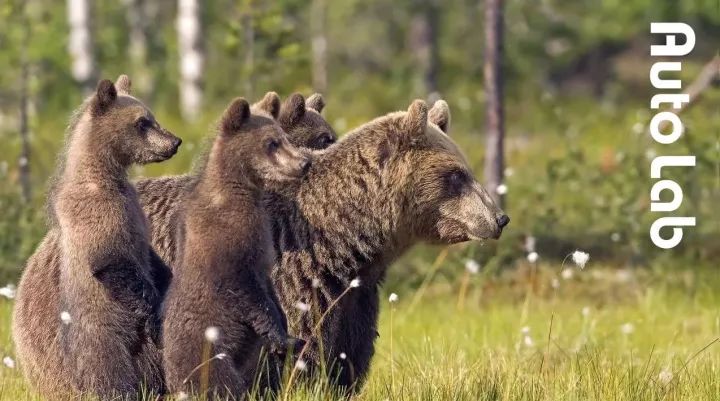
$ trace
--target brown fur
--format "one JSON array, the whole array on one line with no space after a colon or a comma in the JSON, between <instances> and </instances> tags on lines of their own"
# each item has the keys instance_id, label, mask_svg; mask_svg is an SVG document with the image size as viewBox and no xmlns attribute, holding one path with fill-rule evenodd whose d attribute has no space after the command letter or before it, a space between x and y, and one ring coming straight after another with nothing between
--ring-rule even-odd
<instances>
[{"instance_id":1,"label":"brown fur","mask_svg":"<svg viewBox=\"0 0 720 401\"><path fill-rule=\"evenodd\" d=\"M464 156L444 132L449 129L450 117L446 102L440 101L429 112L424 103L417 101L405 112L393 113L370 122L347 135L336 145L316 155L308 175L300 182L274 194L266 201L272 217L273 237L278 257L271 277L289 322L291 333L312 343L307 359L313 367L320 361L319 342L322 338L327 366L337 367L330 374L340 386L355 386L362 381L369 369L377 327L378 303L377 290L389 264L416 242L455 243L472 239L497 238L502 230L496 220L502 213L493 203L488 194L473 177ZM146 210L156 210L170 204L164 195L181 189L188 182L170 178L157 181L141 190ZM317 323L315 313L305 313L295 308L298 301L310 303L321 313L343 292L354 277L361 280L360 287L351 290L326 317L319 337L311 330ZM150 219L154 227L173 225L172 221ZM153 241L173 243L174 239L166 237ZM343 361L337 357L342 351L348 358Z\"/></svg>"},{"instance_id":2,"label":"brown fur","mask_svg":"<svg viewBox=\"0 0 720 401\"><path fill-rule=\"evenodd\" d=\"M159 126L148 109L129 94L129 79L121 75L118 91L112 82L105 80L99 83L96 94L81 107L68 138L67 160L62 163L49 202L55 217L47 237L29 261L21 281L14 316L13 335L23 370L31 385L49 398L89 393L108 398L118 395L135 396L143 382L153 391L162 391L162 371L158 352L159 330L158 310L164 285L158 278L167 279L167 267L150 251L146 220L133 187L127 180L126 170L132 163L145 163L165 160L175 153L181 141ZM72 320L66 324L59 319L61 311L68 312ZM48 244L58 244L54 252L48 248Z\"/></svg>"},{"instance_id":3,"label":"brown fur","mask_svg":"<svg viewBox=\"0 0 720 401\"><path fill-rule=\"evenodd\" d=\"M283 353L288 346L285 322L269 281L268 272L275 259L270 233L269 219L262 205L263 187L299 178L307 169L309 158L293 148L278 125L266 115L251 115L248 103L242 98L231 103L220 123L220 132L215 140L207 161L182 206L180 230L177 241L182 244L174 271L175 275L165 303L164 338L165 342L164 357L168 387L171 392L200 390L200 373L192 371L212 355L223 354L228 356L209 361L209 392L222 398L229 396L240 397L249 389L252 377L245 377L242 369L249 356L253 358L264 341L272 351ZM213 345L211 354L203 355L203 334L208 327L218 327L221 336Z\"/></svg>"},{"instance_id":4,"label":"brown fur","mask_svg":"<svg viewBox=\"0 0 720 401\"><path fill-rule=\"evenodd\" d=\"M144 206L150 222L152 246L158 254L171 268L176 264L175 257L177 253L175 248L176 242L171 239L177 230L178 217L177 212L184 198L187 194L186 187L194 181L191 175L181 175L173 177L164 177L141 180L135 184L141 197L140 201ZM319 113L323 108L318 111L308 108L302 95L293 93L282 105L278 117L278 121L281 127L287 134L289 140L294 146L312 149L324 149L335 142L336 135L334 131ZM269 92L262 100L251 107L254 113L266 113L271 115L276 103L277 94ZM314 98L313 105L318 108L319 101L323 103L321 95L315 94L310 98Z\"/></svg>"}]
</instances>

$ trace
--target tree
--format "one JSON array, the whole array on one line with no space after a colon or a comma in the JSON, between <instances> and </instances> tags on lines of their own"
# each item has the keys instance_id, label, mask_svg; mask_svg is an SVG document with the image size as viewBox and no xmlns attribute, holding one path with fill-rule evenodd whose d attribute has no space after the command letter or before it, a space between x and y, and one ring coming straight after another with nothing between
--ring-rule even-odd
<instances>
[{"instance_id":1,"label":"tree","mask_svg":"<svg viewBox=\"0 0 720 401\"><path fill-rule=\"evenodd\" d=\"M327 72L327 47L326 24L327 5L325 0L313 0L311 7L310 26L312 38L311 46L312 48L312 78L313 88L315 92L323 93L327 92L328 81Z\"/></svg>"},{"instance_id":2,"label":"tree","mask_svg":"<svg viewBox=\"0 0 720 401\"><path fill-rule=\"evenodd\" d=\"M504 121L503 98L503 83L501 66L503 51L503 0L486 0L485 7L485 49L484 76L486 99L487 137L484 174L486 186L494 200L502 207L504 195L499 193L498 188L502 183L504 170Z\"/></svg>"},{"instance_id":3,"label":"tree","mask_svg":"<svg viewBox=\"0 0 720 401\"><path fill-rule=\"evenodd\" d=\"M67 5L67 14L70 31L68 50L72 61L71 71L72 75L76 82L80 84L86 94L91 93L95 85L96 75L96 66L93 48L93 36L90 27L91 14L90 9L90 5L88 0L68 0Z\"/></svg>"},{"instance_id":4,"label":"tree","mask_svg":"<svg viewBox=\"0 0 720 401\"><path fill-rule=\"evenodd\" d=\"M437 78L439 67L438 42L439 7L435 4L435 0L422 0L417 8L417 12L412 18L410 24L410 48L417 60L419 67L421 80L424 93L436 98L438 89Z\"/></svg>"},{"instance_id":5,"label":"tree","mask_svg":"<svg viewBox=\"0 0 720 401\"><path fill-rule=\"evenodd\" d=\"M152 85L151 80L151 72L148 65L148 20L146 6L146 0L123 0L126 7L126 17L128 28L128 54L130 61L132 72L133 88L141 97L145 97L151 90Z\"/></svg>"},{"instance_id":6,"label":"tree","mask_svg":"<svg viewBox=\"0 0 720 401\"><path fill-rule=\"evenodd\" d=\"M185 120L192 121L196 119L200 113L203 100L203 91L202 82L204 63L204 53L202 47L203 38L199 4L199 0L178 0L178 19L177 24L178 42L180 57L180 82L179 86L180 100L180 109L182 116Z\"/></svg>"}]
</instances>

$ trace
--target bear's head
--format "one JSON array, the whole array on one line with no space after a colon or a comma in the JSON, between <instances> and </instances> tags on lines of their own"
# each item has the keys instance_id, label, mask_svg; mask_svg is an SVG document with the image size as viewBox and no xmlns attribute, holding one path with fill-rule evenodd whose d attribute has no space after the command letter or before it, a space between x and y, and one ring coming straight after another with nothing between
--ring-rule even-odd
<instances>
[{"instance_id":1,"label":"bear's head","mask_svg":"<svg viewBox=\"0 0 720 401\"><path fill-rule=\"evenodd\" d=\"M282 105L278 119L281 126L287 133L290 141L295 146L318 150L325 149L337 141L337 135L333 129L322 116L321 113L325 106L325 103L322 95L315 93L306 100L301 94L295 93L288 98Z\"/></svg>"},{"instance_id":2,"label":"bear's head","mask_svg":"<svg viewBox=\"0 0 720 401\"><path fill-rule=\"evenodd\" d=\"M143 164L163 161L173 156L177 151L181 143L180 139L159 125L152 113L143 103L130 94L131 83L129 78L125 75L121 75L115 84L109 80L103 80L99 82L96 91L90 99L82 119L86 122L86 131L87 148L122 166L128 166L134 163Z\"/></svg>"},{"instance_id":3,"label":"bear's head","mask_svg":"<svg viewBox=\"0 0 720 401\"><path fill-rule=\"evenodd\" d=\"M449 107L445 101L440 100L429 110L425 101L417 100L412 103L407 111L391 114L386 123L391 126L384 130L388 134L377 144L376 159L386 180L400 182L400 196L404 199L405 219L413 237L432 243L452 243L491 238L499 238L509 219L495 203L487 191L476 179L464 155L448 135L451 121Z\"/></svg>"},{"instance_id":4,"label":"bear's head","mask_svg":"<svg viewBox=\"0 0 720 401\"><path fill-rule=\"evenodd\" d=\"M258 186L272 187L273 183L282 183L302 177L307 171L311 163L310 155L291 144L287 136L275 119L278 115L280 108L280 99L274 92L269 92L263 100L251 107L244 98L235 98L221 116L220 131L213 147L213 157L219 158L222 170L234 177L245 177Z\"/></svg>"}]
</instances>

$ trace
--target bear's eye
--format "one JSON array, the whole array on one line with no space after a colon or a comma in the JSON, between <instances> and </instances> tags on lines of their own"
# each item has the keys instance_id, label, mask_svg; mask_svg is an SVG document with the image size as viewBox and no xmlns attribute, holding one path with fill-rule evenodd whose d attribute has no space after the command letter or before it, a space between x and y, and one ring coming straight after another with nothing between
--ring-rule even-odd
<instances>
[{"instance_id":1,"label":"bear's eye","mask_svg":"<svg viewBox=\"0 0 720 401\"><path fill-rule=\"evenodd\" d=\"M276 140L270 140L267 145L268 151L273 152L277 150L280 146L280 142Z\"/></svg>"},{"instance_id":2,"label":"bear's eye","mask_svg":"<svg viewBox=\"0 0 720 401\"><path fill-rule=\"evenodd\" d=\"M456 196L460 194L464 186L468 181L468 174L463 170L458 169L449 171L445 176L445 180L446 186L447 191L450 196Z\"/></svg>"},{"instance_id":3,"label":"bear's eye","mask_svg":"<svg viewBox=\"0 0 720 401\"><path fill-rule=\"evenodd\" d=\"M140 117L136 122L136 126L138 130L142 131L146 131L151 128L152 128L153 124L148 118L144 117Z\"/></svg>"}]
</instances>

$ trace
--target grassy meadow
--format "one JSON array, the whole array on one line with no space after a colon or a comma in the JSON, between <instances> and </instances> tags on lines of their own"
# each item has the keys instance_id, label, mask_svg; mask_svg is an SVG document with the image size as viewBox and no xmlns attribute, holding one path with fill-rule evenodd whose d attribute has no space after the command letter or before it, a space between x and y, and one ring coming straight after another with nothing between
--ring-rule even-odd
<instances>
[{"instance_id":1,"label":"grassy meadow","mask_svg":"<svg viewBox=\"0 0 720 401\"><path fill-rule=\"evenodd\" d=\"M412 291L388 285L385 293L376 352L371 373L357 400L643 400L716 400L720 398L720 297L715 290L720 284L720 278L715 272L704 270L675 270L671 272L610 268L593 264L592 259L584 270L553 265L525 265L502 274L466 273L452 282L443 280L441 275L426 276L428 284ZM0 371L0 401L38 400L26 389L18 369L1 366ZM321 383L302 385L281 396L285 400L315 400L338 399ZM14 358L9 325L12 301L2 297L0 301L0 353ZM391 290L396 290L399 299L394 303L388 301ZM438 271L463 267L444 264Z\"/></svg>"}]
</instances>

